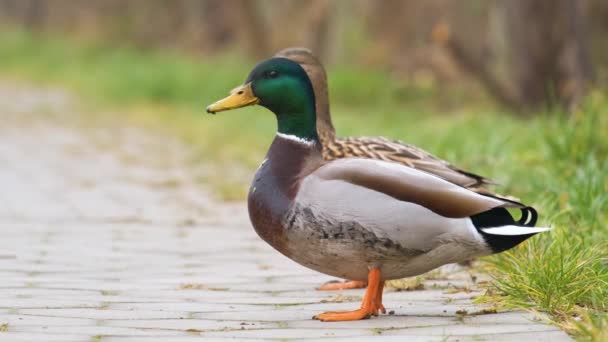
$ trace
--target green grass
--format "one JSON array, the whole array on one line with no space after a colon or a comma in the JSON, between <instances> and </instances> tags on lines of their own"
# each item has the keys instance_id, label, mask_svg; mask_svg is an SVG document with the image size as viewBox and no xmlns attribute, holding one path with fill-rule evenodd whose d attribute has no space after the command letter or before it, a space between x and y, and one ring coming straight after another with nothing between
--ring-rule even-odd
<instances>
[{"instance_id":1,"label":"green grass","mask_svg":"<svg viewBox=\"0 0 608 342\"><path fill-rule=\"evenodd\" d=\"M509 252L497 255L490 259L496 287L507 304L518 307L524 306L547 312L568 331L579 334L581 339L601 341L606 333L602 332L608 325L608 230L608 146L603 133L608 128L605 115L606 97L598 93L588 99L587 104L570 118L552 117L543 119L542 141L534 145L536 158L541 158L546 166L532 181L530 176L525 178L532 201L542 210L544 220L555 228L551 234L544 234Z\"/></svg>"},{"instance_id":2,"label":"green grass","mask_svg":"<svg viewBox=\"0 0 608 342\"><path fill-rule=\"evenodd\" d=\"M541 216L540 225L553 225L554 231L535 237L514 250L486 259L495 278L492 298L507 306L524 307L548 312L554 321L581 339L601 341L608 326L608 142L605 135L608 130L608 96L605 90L596 90L589 97L583 107L572 115L551 111L524 120L471 100L483 100L483 96L469 96L463 91L447 94L436 89L400 81L379 70L364 70L346 65L329 67L333 117L340 135L384 135L413 143L461 166L499 181L498 192L513 195L538 208ZM22 32L0 31L0 73L2 77L65 87L80 95L93 110L117 113L112 122L149 126L181 138L196 151L195 163L214 167L200 180L211 185L224 198L243 199L254 169L262 158L275 130L274 118L263 108L246 108L213 116L202 114L206 105L226 95L230 89L242 82L253 63L231 55L215 58L187 56L171 51L144 51L125 46L113 46L70 41L55 37L37 37Z\"/></svg>"}]
</instances>

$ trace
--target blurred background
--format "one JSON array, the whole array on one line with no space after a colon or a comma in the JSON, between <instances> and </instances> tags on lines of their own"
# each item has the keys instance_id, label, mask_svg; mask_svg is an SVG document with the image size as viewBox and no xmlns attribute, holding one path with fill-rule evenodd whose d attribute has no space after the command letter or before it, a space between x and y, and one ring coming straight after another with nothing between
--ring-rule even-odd
<instances>
[{"instance_id":1,"label":"blurred background","mask_svg":"<svg viewBox=\"0 0 608 342\"><path fill-rule=\"evenodd\" d=\"M608 2L604 0L470 0L466 1L436 0L419 1L411 0L308 0L105 0L78 1L64 0L1 0L0 5L1 23L37 32L51 32L81 39L131 45L146 49L177 50L203 58L231 53L252 62L272 55L276 51L289 46L305 46L310 48L327 64L382 69L400 82L416 88L459 87L469 82L492 101L506 108L518 111L543 108L547 105L559 104L568 108L578 103L592 85L605 84L608 78Z\"/></svg>"},{"instance_id":2,"label":"blurred background","mask_svg":"<svg viewBox=\"0 0 608 342\"><path fill-rule=\"evenodd\" d=\"M555 229L508 253L484 260L495 275L495 287L488 289L489 296L504 304L547 311L555 323L584 340L605 342L608 323L608 161L608 0L306 0L0 0L0 97L7 103L33 102L41 95L28 89L48 89L64 91L79 106L37 110L30 117L45 119L61 115L60 125L73 125L86 136L92 127L109 137L105 144L127 151L130 139L120 139L131 127L144 128L159 145L176 138L184 142L198 182L187 187L209 189L222 200L244 200L248 185L274 135L277 120L264 108L253 106L212 116L204 114L204 108L241 84L255 63L291 46L309 47L324 63L328 73L332 117L339 136L384 136L414 144L461 168L491 178L499 183L493 190L519 198L539 209L541 225L552 225ZM168 153L161 148L149 148L144 155L158 157ZM20 100L1 89L23 87ZM0 125L8 120L0 107Z\"/></svg>"},{"instance_id":3,"label":"blurred background","mask_svg":"<svg viewBox=\"0 0 608 342\"><path fill-rule=\"evenodd\" d=\"M251 175L273 136L275 120L260 107L250 107L212 117L204 115L204 108L241 83L256 63L287 47L302 46L311 49L324 64L328 72L332 116L339 135L382 135L414 144L463 168L497 179L507 191L529 191L516 180L519 174L528 179L531 166L537 174L553 177L557 160L570 173L577 171L585 155L605 162L608 148L600 132L608 130L606 121L608 65L608 0L429 0L425 1L405 0L129 0L0 0L0 78L9 81L67 89L89 106L78 118L91 121L100 112L118 113L119 125L133 124L151 126L187 140L197 152L197 164L219 168L221 173L207 172L201 181L213 185L224 199L243 199Z\"/></svg>"}]
</instances>

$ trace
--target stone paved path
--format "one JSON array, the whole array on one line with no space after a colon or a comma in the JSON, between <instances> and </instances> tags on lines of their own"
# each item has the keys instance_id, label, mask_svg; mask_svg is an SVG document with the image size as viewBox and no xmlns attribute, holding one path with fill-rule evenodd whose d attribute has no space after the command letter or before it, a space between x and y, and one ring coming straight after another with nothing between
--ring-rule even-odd
<instances>
[{"instance_id":1,"label":"stone paved path","mask_svg":"<svg viewBox=\"0 0 608 342\"><path fill-rule=\"evenodd\" d=\"M75 110L62 95L0 86L0 341L173 341L241 339L293 339L360 340L383 339L427 341L509 340L566 341L569 337L553 326L542 324L531 315L519 312L477 315L484 307L472 305L471 299L480 294L467 271L449 269L425 282L425 290L407 291L386 290L385 304L393 314L359 322L323 323L310 319L313 314L327 310L354 309L364 290L318 292L313 289L330 278L299 266L275 252L258 238L250 227L243 204L218 204L193 180L197 172L188 167L187 148L174 141L136 130L110 126L79 131L62 112Z\"/></svg>"}]
</instances>

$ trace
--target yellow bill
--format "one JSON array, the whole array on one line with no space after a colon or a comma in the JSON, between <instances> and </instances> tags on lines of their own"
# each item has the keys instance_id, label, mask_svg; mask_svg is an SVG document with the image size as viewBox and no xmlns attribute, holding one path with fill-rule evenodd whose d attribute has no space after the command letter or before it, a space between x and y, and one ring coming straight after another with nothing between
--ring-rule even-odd
<instances>
[{"instance_id":1,"label":"yellow bill","mask_svg":"<svg viewBox=\"0 0 608 342\"><path fill-rule=\"evenodd\" d=\"M217 112L229 110L243 107L253 105L259 103L259 99L254 95L251 87L251 83L247 83L232 90L229 96L214 103L206 107L206 111L209 113L214 114Z\"/></svg>"}]
</instances>

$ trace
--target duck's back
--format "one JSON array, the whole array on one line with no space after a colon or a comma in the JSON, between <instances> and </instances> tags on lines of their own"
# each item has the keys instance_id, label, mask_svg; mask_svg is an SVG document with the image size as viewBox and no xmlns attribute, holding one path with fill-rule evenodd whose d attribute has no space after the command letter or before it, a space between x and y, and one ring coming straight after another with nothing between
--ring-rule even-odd
<instances>
[{"instance_id":1,"label":"duck's back","mask_svg":"<svg viewBox=\"0 0 608 342\"><path fill-rule=\"evenodd\" d=\"M359 137L339 138L327 137L323 142L323 158L326 160L331 160L354 157L387 161L399 163L434 175L453 183L476 191L487 192L482 186L494 184L491 180L479 175L465 171L415 146L396 140L392 140L382 137Z\"/></svg>"}]
</instances>

